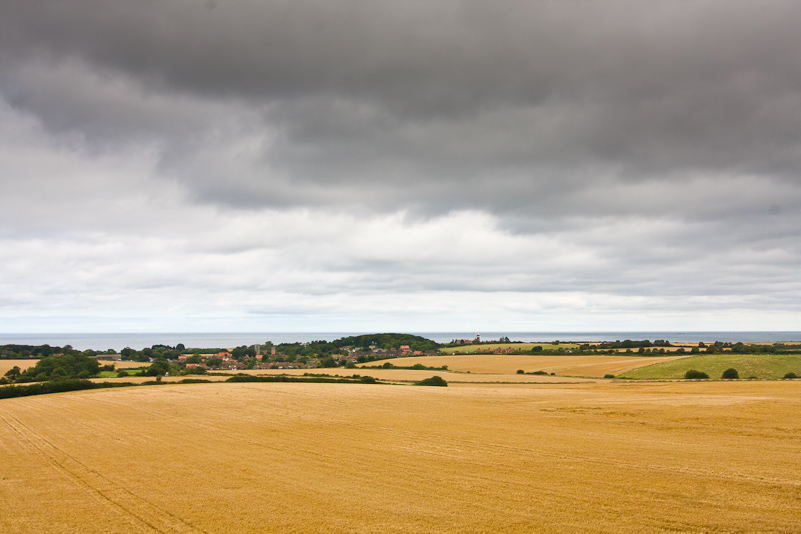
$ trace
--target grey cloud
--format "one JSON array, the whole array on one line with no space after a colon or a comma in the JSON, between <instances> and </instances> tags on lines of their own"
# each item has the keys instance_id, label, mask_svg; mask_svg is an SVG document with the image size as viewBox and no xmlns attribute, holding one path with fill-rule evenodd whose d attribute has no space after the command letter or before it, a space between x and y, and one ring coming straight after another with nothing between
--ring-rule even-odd
<instances>
[{"instance_id":1,"label":"grey cloud","mask_svg":"<svg viewBox=\"0 0 801 534\"><path fill-rule=\"evenodd\" d=\"M137 302L142 310L163 291L187 293L183 306L242 301L244 310L313 310L316 298L327 311L338 309L343 293L355 298L347 314L382 303L382 295L416 296L430 305L435 292L479 296L485 304L506 291L530 309L561 308L542 295L575 292L588 298L584 310L622 308L641 312L649 305L633 303L638 298L659 299L676 315L691 301L708 310L766 302L790 316L798 313L801 202L801 4L787 1L527 2L407 2L204 0L113 2L94 0L0 0L0 235L37 269L7 270L7 310L37 299L29 273L66 308L97 285ZM81 239L116 242L109 250L82 245ZM39 265L50 247L61 261ZM76 264L67 261L73 250L84 250ZM70 246L48 246L60 234ZM71 286L59 293L63 269ZM81 262L113 266L81 269Z\"/></svg>"},{"instance_id":2,"label":"grey cloud","mask_svg":"<svg viewBox=\"0 0 801 534\"><path fill-rule=\"evenodd\" d=\"M351 195L354 187L368 205L390 195L398 205L431 204L436 208L482 205L502 211L511 197L522 204L582 187L600 174L628 181L647 179L674 180L683 173L753 173L797 183L801 159L801 59L801 7L791 2L662 2L645 5L638 2L501 2L488 6L481 2L219 2L212 11L201 1L117 3L84 0L18 2L3 18L2 38L5 65L34 60L60 63L78 57L101 73L127 80L154 94L249 105L262 110L263 129L279 133L250 171L212 168L199 174L192 154L205 149L204 140L156 125L143 125L135 109L101 97L92 112L81 113L80 95L69 93L74 86L91 102L108 87L89 88L65 79L60 88L63 107L23 86L10 100L54 124L106 137L110 131L135 133L150 127L172 154L170 168L206 201L216 196L232 203L296 204L314 200L313 188L323 187L335 199ZM216 116L205 116L205 124L167 112L174 128L215 130ZM430 195L416 198L402 194L410 183L424 188ZM276 175L292 182L284 189Z\"/></svg>"}]
</instances>

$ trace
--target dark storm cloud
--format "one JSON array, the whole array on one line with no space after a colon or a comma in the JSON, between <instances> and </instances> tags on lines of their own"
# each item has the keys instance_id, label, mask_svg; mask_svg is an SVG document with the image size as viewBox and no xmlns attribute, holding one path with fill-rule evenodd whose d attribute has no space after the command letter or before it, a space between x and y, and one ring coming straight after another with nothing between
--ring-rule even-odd
<instances>
[{"instance_id":1,"label":"dark storm cloud","mask_svg":"<svg viewBox=\"0 0 801 534\"><path fill-rule=\"evenodd\" d=\"M480 206L496 211L521 210L533 203L546 212L571 206L603 213L598 207L575 196L588 185L666 181L675 185L669 196L680 197L698 176L716 177L716 188L726 188L730 178L745 175L798 184L801 153L801 5L794 2L466 2L355 2L171 1L109 2L94 0L5 2L0 25L4 97L15 107L33 112L54 131L78 131L90 144L150 136L165 149L164 172L182 181L203 199L251 206L356 201L377 206L434 209ZM261 129L264 139L247 157L223 158L237 140ZM228 105L240 122L220 126ZM197 158L204 150L215 158ZM688 214L699 207L688 201Z\"/></svg>"}]
</instances>

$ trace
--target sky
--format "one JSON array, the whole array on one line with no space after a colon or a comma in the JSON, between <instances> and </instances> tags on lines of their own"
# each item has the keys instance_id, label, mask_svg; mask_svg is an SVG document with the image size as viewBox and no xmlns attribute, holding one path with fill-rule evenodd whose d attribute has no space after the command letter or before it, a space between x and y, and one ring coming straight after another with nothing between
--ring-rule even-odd
<instances>
[{"instance_id":1,"label":"sky","mask_svg":"<svg viewBox=\"0 0 801 534\"><path fill-rule=\"evenodd\" d=\"M801 2L769 0L622 1L214 0L0 0L0 332L488 331L801 330Z\"/></svg>"}]
</instances>

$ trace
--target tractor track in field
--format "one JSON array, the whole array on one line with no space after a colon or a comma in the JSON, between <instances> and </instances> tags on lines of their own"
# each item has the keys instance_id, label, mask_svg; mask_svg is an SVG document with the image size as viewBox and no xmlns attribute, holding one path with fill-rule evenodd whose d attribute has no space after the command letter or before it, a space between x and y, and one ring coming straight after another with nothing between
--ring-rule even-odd
<instances>
[{"instance_id":1,"label":"tractor track in field","mask_svg":"<svg viewBox=\"0 0 801 534\"><path fill-rule=\"evenodd\" d=\"M166 534L207 534L207 533L131 491L99 473L62 449L9 413L0 413L0 419L13 430L21 442L25 443L59 472L90 493L106 505L116 509L126 516L139 528L145 527L155 532Z\"/></svg>"}]
</instances>

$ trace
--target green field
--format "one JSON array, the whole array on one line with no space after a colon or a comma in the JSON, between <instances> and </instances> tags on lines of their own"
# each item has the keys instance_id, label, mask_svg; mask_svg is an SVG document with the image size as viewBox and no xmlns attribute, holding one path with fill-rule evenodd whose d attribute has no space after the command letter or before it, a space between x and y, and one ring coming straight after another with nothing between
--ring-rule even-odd
<instances>
[{"instance_id":1,"label":"green field","mask_svg":"<svg viewBox=\"0 0 801 534\"><path fill-rule=\"evenodd\" d=\"M687 371L693 369L707 373L711 379L718 379L726 369L733 368L738 371L740 378L781 379L787 372L794 372L801 377L801 355L777 355L735 354L725 353L723 354L705 354L656 364L635 369L625 373L622 377L636 379L674 379L683 378Z\"/></svg>"},{"instance_id":2,"label":"green field","mask_svg":"<svg viewBox=\"0 0 801 534\"><path fill-rule=\"evenodd\" d=\"M102 378L108 378L117 377L117 375L118 371L102 371L97 374L97 377Z\"/></svg>"},{"instance_id":3,"label":"green field","mask_svg":"<svg viewBox=\"0 0 801 534\"><path fill-rule=\"evenodd\" d=\"M557 344L551 343L489 343L485 344L471 344L439 349L442 354L457 354L472 353L478 350L495 350L501 348L512 348L516 350L529 351L536 346L541 346L545 350L565 349L569 350L577 348L579 345L575 343L561 343Z\"/></svg>"}]
</instances>

